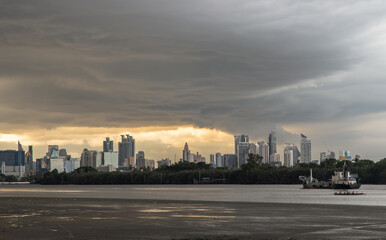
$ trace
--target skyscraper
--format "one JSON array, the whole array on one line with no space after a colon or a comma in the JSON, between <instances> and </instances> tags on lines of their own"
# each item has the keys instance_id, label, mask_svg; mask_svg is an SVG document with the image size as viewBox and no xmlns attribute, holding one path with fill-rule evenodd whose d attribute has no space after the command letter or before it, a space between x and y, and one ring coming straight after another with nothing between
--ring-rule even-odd
<instances>
[{"instance_id":1,"label":"skyscraper","mask_svg":"<svg viewBox=\"0 0 386 240\"><path fill-rule=\"evenodd\" d=\"M33 146L28 146L28 151L25 155L25 160L26 158L25 165L25 172L28 174L30 174L33 169Z\"/></svg>"},{"instance_id":2,"label":"skyscraper","mask_svg":"<svg viewBox=\"0 0 386 240\"><path fill-rule=\"evenodd\" d=\"M287 167L292 167L294 164L293 158L294 154L293 155L293 150L289 149L285 149L284 152L284 166Z\"/></svg>"},{"instance_id":3,"label":"skyscraper","mask_svg":"<svg viewBox=\"0 0 386 240\"><path fill-rule=\"evenodd\" d=\"M119 154L119 166L122 167L127 167L132 166L130 167L135 167L136 162L135 157L136 159L135 152L135 139L131 136L127 134L125 138L125 135L121 135L122 140L121 141L118 146Z\"/></svg>"},{"instance_id":4,"label":"skyscraper","mask_svg":"<svg viewBox=\"0 0 386 240\"><path fill-rule=\"evenodd\" d=\"M284 150L284 155L286 151L292 150L292 154L293 154L292 158L293 160L292 165L289 166L291 166L296 165L298 162L298 158L299 160L300 153L297 146L292 143L286 143Z\"/></svg>"},{"instance_id":5,"label":"skyscraper","mask_svg":"<svg viewBox=\"0 0 386 240\"><path fill-rule=\"evenodd\" d=\"M214 154L210 154L210 163L212 167L216 167L215 160L215 155Z\"/></svg>"},{"instance_id":6,"label":"skyscraper","mask_svg":"<svg viewBox=\"0 0 386 240\"><path fill-rule=\"evenodd\" d=\"M247 159L249 152L249 150L250 146L248 142L239 142L237 152L237 159L238 167L239 169L242 165L247 163Z\"/></svg>"},{"instance_id":7,"label":"skyscraper","mask_svg":"<svg viewBox=\"0 0 386 240\"><path fill-rule=\"evenodd\" d=\"M327 155L326 152L321 152L320 155L320 163L321 163L327 159Z\"/></svg>"},{"instance_id":8,"label":"skyscraper","mask_svg":"<svg viewBox=\"0 0 386 240\"><path fill-rule=\"evenodd\" d=\"M113 141L110 141L110 138L108 137L107 136L105 141L103 141L103 152L113 152Z\"/></svg>"},{"instance_id":9,"label":"skyscraper","mask_svg":"<svg viewBox=\"0 0 386 240\"><path fill-rule=\"evenodd\" d=\"M236 135L234 136L235 144L235 154L237 155L238 148L238 144L241 142L244 142L249 143L249 137L250 136L246 135L242 134L244 135Z\"/></svg>"},{"instance_id":10,"label":"skyscraper","mask_svg":"<svg viewBox=\"0 0 386 240\"><path fill-rule=\"evenodd\" d=\"M138 169L145 168L145 153L143 151L139 151L136 156L137 166L136 166Z\"/></svg>"},{"instance_id":11,"label":"skyscraper","mask_svg":"<svg viewBox=\"0 0 386 240\"><path fill-rule=\"evenodd\" d=\"M230 168L228 169L233 169L237 168L237 155L233 154L224 154L223 156L224 162L224 166Z\"/></svg>"},{"instance_id":12,"label":"skyscraper","mask_svg":"<svg viewBox=\"0 0 386 240\"><path fill-rule=\"evenodd\" d=\"M262 158L262 163L269 163L269 145L263 141L262 142L258 142L259 148L259 154Z\"/></svg>"},{"instance_id":13,"label":"skyscraper","mask_svg":"<svg viewBox=\"0 0 386 240\"><path fill-rule=\"evenodd\" d=\"M187 143L186 141L183 151L183 161L189 161L190 151Z\"/></svg>"},{"instance_id":14,"label":"skyscraper","mask_svg":"<svg viewBox=\"0 0 386 240\"><path fill-rule=\"evenodd\" d=\"M268 141L269 149L269 156L273 156L275 155L271 155L277 153L276 146L276 133L275 131L271 131L271 133L269 135L269 143ZM274 162L274 160L271 160L271 162Z\"/></svg>"},{"instance_id":15,"label":"skyscraper","mask_svg":"<svg viewBox=\"0 0 386 240\"><path fill-rule=\"evenodd\" d=\"M300 144L301 146L301 150L300 163L310 163L311 161L311 140L308 140L307 136L301 134L301 140Z\"/></svg>"},{"instance_id":16,"label":"skyscraper","mask_svg":"<svg viewBox=\"0 0 386 240\"><path fill-rule=\"evenodd\" d=\"M90 167L97 168L97 151L92 150L88 150L86 147L81 154L80 167L85 167L89 166Z\"/></svg>"},{"instance_id":17,"label":"skyscraper","mask_svg":"<svg viewBox=\"0 0 386 240\"><path fill-rule=\"evenodd\" d=\"M259 154L259 145L255 143L250 143L250 146L249 153L255 154Z\"/></svg>"},{"instance_id":18,"label":"skyscraper","mask_svg":"<svg viewBox=\"0 0 386 240\"><path fill-rule=\"evenodd\" d=\"M216 153L215 155L216 163L216 167L224 167L223 156L222 157L221 153Z\"/></svg>"}]
</instances>

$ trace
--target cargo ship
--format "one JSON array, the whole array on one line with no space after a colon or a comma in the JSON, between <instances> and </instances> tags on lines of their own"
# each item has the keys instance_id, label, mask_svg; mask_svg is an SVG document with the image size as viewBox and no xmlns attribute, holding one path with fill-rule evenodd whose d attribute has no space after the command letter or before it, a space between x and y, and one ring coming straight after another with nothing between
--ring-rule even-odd
<instances>
[{"instance_id":1,"label":"cargo ship","mask_svg":"<svg viewBox=\"0 0 386 240\"><path fill-rule=\"evenodd\" d=\"M300 179L303 183L303 188L308 189L359 189L361 185L358 181L358 176L355 174L350 174L350 172L346 171L345 170L345 166L344 164L343 171L335 171L333 176L332 176L331 180L327 181L320 181L317 179L312 177L312 169L310 169L310 175L309 177L303 176L299 176L299 181Z\"/></svg>"},{"instance_id":2,"label":"cargo ship","mask_svg":"<svg viewBox=\"0 0 386 240\"><path fill-rule=\"evenodd\" d=\"M331 181L320 181L312 176L312 169L310 169L310 175L309 177L303 176L299 176L299 180L301 180L303 184L303 188L306 189L321 189L319 188L326 189L330 189L332 188Z\"/></svg>"}]
</instances>

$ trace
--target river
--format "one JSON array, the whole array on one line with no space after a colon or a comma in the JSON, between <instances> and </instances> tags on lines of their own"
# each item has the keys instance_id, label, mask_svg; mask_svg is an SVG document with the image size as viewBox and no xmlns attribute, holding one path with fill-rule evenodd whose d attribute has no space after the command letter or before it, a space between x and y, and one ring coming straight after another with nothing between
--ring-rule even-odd
<instances>
[{"instance_id":1,"label":"river","mask_svg":"<svg viewBox=\"0 0 386 240\"><path fill-rule=\"evenodd\" d=\"M42 197L65 198L89 198L122 199L171 200L196 201L243 202L268 203L287 203L310 204L317 204L377 206L386 206L386 185L364 185L357 191L366 194L355 196L337 196L333 194L338 190L326 189L302 189L302 185L20 185L0 185L0 197Z\"/></svg>"}]
</instances>

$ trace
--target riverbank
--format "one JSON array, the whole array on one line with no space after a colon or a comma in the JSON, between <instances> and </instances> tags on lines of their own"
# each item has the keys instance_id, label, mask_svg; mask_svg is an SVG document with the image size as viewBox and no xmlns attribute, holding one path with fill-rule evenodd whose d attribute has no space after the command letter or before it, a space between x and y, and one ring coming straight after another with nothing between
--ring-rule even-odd
<instances>
[{"instance_id":1,"label":"riverbank","mask_svg":"<svg viewBox=\"0 0 386 240\"><path fill-rule=\"evenodd\" d=\"M296 204L221 202L148 200L118 199L89 199L67 198L17 198L1 197L0 202L0 239L151 239L289 239L358 239L362 238L381 239L386 235L386 225L383 221L386 217L386 207L357 206L315 205Z\"/></svg>"}]
</instances>

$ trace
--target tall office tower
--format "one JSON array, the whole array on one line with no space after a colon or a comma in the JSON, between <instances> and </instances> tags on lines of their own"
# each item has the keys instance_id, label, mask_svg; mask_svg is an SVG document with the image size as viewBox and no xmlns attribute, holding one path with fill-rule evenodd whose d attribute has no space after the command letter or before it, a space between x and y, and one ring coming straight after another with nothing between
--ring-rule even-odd
<instances>
[{"instance_id":1,"label":"tall office tower","mask_svg":"<svg viewBox=\"0 0 386 240\"><path fill-rule=\"evenodd\" d=\"M81 154L80 167L84 167L88 166L89 155L90 155L89 151L86 147Z\"/></svg>"},{"instance_id":2,"label":"tall office tower","mask_svg":"<svg viewBox=\"0 0 386 240\"><path fill-rule=\"evenodd\" d=\"M336 159L336 156L334 151L328 151L327 155L327 159Z\"/></svg>"},{"instance_id":3,"label":"tall office tower","mask_svg":"<svg viewBox=\"0 0 386 240\"><path fill-rule=\"evenodd\" d=\"M269 143L268 141L269 149L269 154L271 157L273 153L274 154L277 153L276 146L276 133L275 131L271 131L271 133L269 135ZM274 162L272 159L271 162Z\"/></svg>"},{"instance_id":4,"label":"tall office tower","mask_svg":"<svg viewBox=\"0 0 386 240\"><path fill-rule=\"evenodd\" d=\"M59 157L63 157L67 160L70 160L71 158L71 156L67 154L67 150L64 148L60 149L59 150Z\"/></svg>"},{"instance_id":5,"label":"tall office tower","mask_svg":"<svg viewBox=\"0 0 386 240\"><path fill-rule=\"evenodd\" d=\"M311 161L311 140L308 140L308 139L305 135L301 134L301 140L300 144L301 146L301 150L300 163L310 163Z\"/></svg>"},{"instance_id":6,"label":"tall office tower","mask_svg":"<svg viewBox=\"0 0 386 240\"><path fill-rule=\"evenodd\" d=\"M139 151L136 156L137 164L136 168L138 169L145 168L145 153L143 151Z\"/></svg>"},{"instance_id":7,"label":"tall office tower","mask_svg":"<svg viewBox=\"0 0 386 240\"><path fill-rule=\"evenodd\" d=\"M244 135L236 135L234 136L235 144L235 154L237 155L238 148L238 144L241 142L244 142L249 143L249 137L250 136L246 135L242 134Z\"/></svg>"},{"instance_id":8,"label":"tall office tower","mask_svg":"<svg viewBox=\"0 0 386 240\"><path fill-rule=\"evenodd\" d=\"M285 149L284 152L284 166L287 167L292 167L294 165L293 160L293 155L294 157L293 150L287 149Z\"/></svg>"},{"instance_id":9,"label":"tall office tower","mask_svg":"<svg viewBox=\"0 0 386 240\"><path fill-rule=\"evenodd\" d=\"M215 155L214 154L210 154L210 164L213 166L211 167L215 167Z\"/></svg>"},{"instance_id":10,"label":"tall office tower","mask_svg":"<svg viewBox=\"0 0 386 240\"><path fill-rule=\"evenodd\" d=\"M224 154L223 156L224 162L224 166L230 168L228 169L233 169L237 168L237 155L235 154Z\"/></svg>"},{"instance_id":11,"label":"tall office tower","mask_svg":"<svg viewBox=\"0 0 386 240\"><path fill-rule=\"evenodd\" d=\"M222 157L221 153L217 153L215 154L216 162L216 167L224 167L223 155Z\"/></svg>"},{"instance_id":12,"label":"tall office tower","mask_svg":"<svg viewBox=\"0 0 386 240\"><path fill-rule=\"evenodd\" d=\"M48 153L47 151L46 155L48 158L51 157L52 153L55 151L59 152L59 148L58 145L48 145Z\"/></svg>"},{"instance_id":13,"label":"tall office tower","mask_svg":"<svg viewBox=\"0 0 386 240\"><path fill-rule=\"evenodd\" d=\"M239 169L242 165L247 163L248 153L249 155L249 150L250 146L248 142L239 142L237 152L237 161L238 167Z\"/></svg>"},{"instance_id":14,"label":"tall office tower","mask_svg":"<svg viewBox=\"0 0 386 240\"><path fill-rule=\"evenodd\" d=\"M187 143L186 141L183 151L183 161L189 161L190 151Z\"/></svg>"},{"instance_id":15,"label":"tall office tower","mask_svg":"<svg viewBox=\"0 0 386 240\"><path fill-rule=\"evenodd\" d=\"M81 154L80 167L90 167L97 168L97 158L98 152L94 150L88 150L86 147Z\"/></svg>"},{"instance_id":16,"label":"tall office tower","mask_svg":"<svg viewBox=\"0 0 386 240\"><path fill-rule=\"evenodd\" d=\"M297 146L291 143L286 143L284 150L285 151L293 150L292 151L293 155L292 157L293 161L291 166L296 165L298 162L298 158L299 160L300 153Z\"/></svg>"},{"instance_id":17,"label":"tall office tower","mask_svg":"<svg viewBox=\"0 0 386 240\"><path fill-rule=\"evenodd\" d=\"M198 163L202 161L202 157L197 151L197 153L194 157L194 163Z\"/></svg>"},{"instance_id":18,"label":"tall office tower","mask_svg":"<svg viewBox=\"0 0 386 240\"><path fill-rule=\"evenodd\" d=\"M127 134L125 138L125 135L121 135L122 139L122 143L121 141L118 146L119 154L119 166L126 167L130 167L128 166L134 167L136 163L135 157L135 139L131 136Z\"/></svg>"},{"instance_id":19,"label":"tall office tower","mask_svg":"<svg viewBox=\"0 0 386 240\"><path fill-rule=\"evenodd\" d=\"M113 141L110 141L110 138L108 137L107 136L105 141L103 141L103 152L113 152Z\"/></svg>"},{"instance_id":20,"label":"tall office tower","mask_svg":"<svg viewBox=\"0 0 386 240\"><path fill-rule=\"evenodd\" d=\"M256 154L254 155L259 154L259 148L258 144L254 143L250 143L249 153Z\"/></svg>"},{"instance_id":21,"label":"tall office tower","mask_svg":"<svg viewBox=\"0 0 386 240\"><path fill-rule=\"evenodd\" d=\"M25 171L27 174L31 174L33 170L33 146L28 146L28 151L25 155Z\"/></svg>"},{"instance_id":22,"label":"tall office tower","mask_svg":"<svg viewBox=\"0 0 386 240\"><path fill-rule=\"evenodd\" d=\"M320 163L321 163L327 159L327 155L326 152L321 152L320 155Z\"/></svg>"},{"instance_id":23,"label":"tall office tower","mask_svg":"<svg viewBox=\"0 0 386 240\"><path fill-rule=\"evenodd\" d=\"M269 145L263 141L262 142L258 142L259 148L259 154L262 158L262 163L269 163Z\"/></svg>"}]
</instances>

